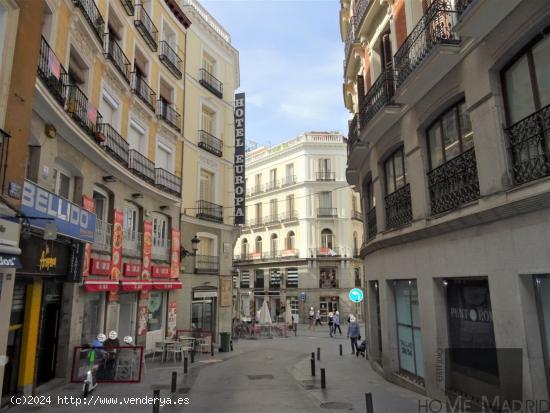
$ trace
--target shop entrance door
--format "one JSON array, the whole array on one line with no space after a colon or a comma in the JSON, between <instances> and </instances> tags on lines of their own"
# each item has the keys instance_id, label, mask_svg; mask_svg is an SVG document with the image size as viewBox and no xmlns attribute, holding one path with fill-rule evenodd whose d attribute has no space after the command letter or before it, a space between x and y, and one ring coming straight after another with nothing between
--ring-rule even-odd
<instances>
[{"instance_id":1,"label":"shop entrance door","mask_svg":"<svg viewBox=\"0 0 550 413\"><path fill-rule=\"evenodd\" d=\"M55 371L58 342L58 332L61 302L61 295L62 283L54 280L45 280L43 289L41 323L40 336L37 360L37 386L47 382L55 377Z\"/></svg>"},{"instance_id":2,"label":"shop entrance door","mask_svg":"<svg viewBox=\"0 0 550 413\"><path fill-rule=\"evenodd\" d=\"M203 331L209 331L213 333L213 337L216 337L215 328L215 298L208 298L210 299L194 300L192 303L192 328Z\"/></svg>"},{"instance_id":3,"label":"shop entrance door","mask_svg":"<svg viewBox=\"0 0 550 413\"><path fill-rule=\"evenodd\" d=\"M119 300L120 306L119 317L118 334L121 339L127 336L131 336L135 342L136 336L136 326L137 304L137 295L134 293L129 293L127 294L119 294Z\"/></svg>"},{"instance_id":4,"label":"shop entrance door","mask_svg":"<svg viewBox=\"0 0 550 413\"><path fill-rule=\"evenodd\" d=\"M328 322L328 315L330 312L335 313L339 307L338 303L339 297L320 297L320 314L322 322Z\"/></svg>"}]
</instances>

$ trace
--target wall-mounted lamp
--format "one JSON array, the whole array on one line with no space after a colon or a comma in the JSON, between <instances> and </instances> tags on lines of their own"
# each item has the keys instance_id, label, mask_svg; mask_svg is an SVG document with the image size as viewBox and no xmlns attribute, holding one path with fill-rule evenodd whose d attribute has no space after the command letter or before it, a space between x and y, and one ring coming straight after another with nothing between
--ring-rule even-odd
<instances>
[{"instance_id":1,"label":"wall-mounted lamp","mask_svg":"<svg viewBox=\"0 0 550 413\"><path fill-rule=\"evenodd\" d=\"M103 181L109 183L116 182L116 178L115 177L111 175L107 175L102 177Z\"/></svg>"},{"instance_id":2,"label":"wall-mounted lamp","mask_svg":"<svg viewBox=\"0 0 550 413\"><path fill-rule=\"evenodd\" d=\"M192 239L191 241L192 247L192 252L190 252L183 247L181 247L180 252L180 258L182 259L188 256L196 256L196 255L198 248L198 244L200 243L200 239L195 235Z\"/></svg>"}]
</instances>

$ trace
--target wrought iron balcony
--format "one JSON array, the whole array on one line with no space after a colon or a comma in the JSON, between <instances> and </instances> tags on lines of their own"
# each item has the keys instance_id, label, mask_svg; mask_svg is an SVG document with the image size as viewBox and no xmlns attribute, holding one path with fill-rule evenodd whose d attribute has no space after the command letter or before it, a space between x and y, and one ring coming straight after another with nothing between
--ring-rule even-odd
<instances>
[{"instance_id":1,"label":"wrought iron balcony","mask_svg":"<svg viewBox=\"0 0 550 413\"><path fill-rule=\"evenodd\" d=\"M134 24L136 28L140 33L147 44L153 52L157 52L158 42L158 31L152 20L146 11L143 4L135 4L135 17Z\"/></svg>"},{"instance_id":2,"label":"wrought iron balcony","mask_svg":"<svg viewBox=\"0 0 550 413\"><path fill-rule=\"evenodd\" d=\"M107 152L115 159L123 165L128 166L129 160L129 145L127 141L109 124L105 123L98 124L98 131L104 135L105 139L102 145Z\"/></svg>"},{"instance_id":3,"label":"wrought iron balcony","mask_svg":"<svg viewBox=\"0 0 550 413\"><path fill-rule=\"evenodd\" d=\"M92 246L94 250L98 251L111 252L112 228L112 224L98 219L96 221L96 225L94 242Z\"/></svg>"},{"instance_id":4,"label":"wrought iron balcony","mask_svg":"<svg viewBox=\"0 0 550 413\"><path fill-rule=\"evenodd\" d=\"M128 169L141 178L150 183L153 184L155 183L155 166L153 162L139 152L133 149L129 149L129 160Z\"/></svg>"},{"instance_id":5,"label":"wrought iron balcony","mask_svg":"<svg viewBox=\"0 0 550 413\"><path fill-rule=\"evenodd\" d=\"M255 185L250 188L249 191L249 195L252 196L264 192L264 185L262 184L258 184L260 185Z\"/></svg>"},{"instance_id":6,"label":"wrought iron balcony","mask_svg":"<svg viewBox=\"0 0 550 413\"><path fill-rule=\"evenodd\" d=\"M135 1L133 0L121 0L122 5L126 12L128 16L133 16L135 11Z\"/></svg>"},{"instance_id":7,"label":"wrought iron balcony","mask_svg":"<svg viewBox=\"0 0 550 413\"><path fill-rule=\"evenodd\" d=\"M548 139L550 132L550 104L539 111L532 114L520 121L508 127L505 131L509 141L509 145L511 153L513 178L516 185L522 184L531 181L550 175L550 149Z\"/></svg>"},{"instance_id":8,"label":"wrought iron balcony","mask_svg":"<svg viewBox=\"0 0 550 413\"><path fill-rule=\"evenodd\" d=\"M397 72L396 86L400 87L414 70L429 56L431 52L437 45L444 44L458 44L459 38L453 30L456 20L456 11L452 9L451 0L434 0L426 12L401 46L394 56L395 68Z\"/></svg>"},{"instance_id":9,"label":"wrought iron balcony","mask_svg":"<svg viewBox=\"0 0 550 413\"><path fill-rule=\"evenodd\" d=\"M292 185L296 183L297 182L296 177L296 175L288 175L290 176L283 177L281 181L281 186L284 187Z\"/></svg>"},{"instance_id":10,"label":"wrought iron balcony","mask_svg":"<svg viewBox=\"0 0 550 413\"><path fill-rule=\"evenodd\" d=\"M65 91L65 85L67 78L67 73L57 57L43 36L42 38L39 53L38 67L37 71L38 75L46 87L56 100L62 105L64 105L66 96Z\"/></svg>"},{"instance_id":11,"label":"wrought iron balcony","mask_svg":"<svg viewBox=\"0 0 550 413\"><path fill-rule=\"evenodd\" d=\"M320 247L322 248L318 248L312 249L315 256L340 256L341 254L341 249L338 247Z\"/></svg>"},{"instance_id":12,"label":"wrought iron balcony","mask_svg":"<svg viewBox=\"0 0 550 413\"><path fill-rule=\"evenodd\" d=\"M360 123L362 128L365 128L378 112L391 102L394 96L395 90L395 72L392 70L386 70L380 74L380 75L365 95L362 101L361 107L359 109Z\"/></svg>"},{"instance_id":13,"label":"wrought iron balcony","mask_svg":"<svg viewBox=\"0 0 550 413\"><path fill-rule=\"evenodd\" d=\"M289 259L298 258L299 256L299 249L295 248L291 248L283 250L282 250L280 254L280 257L284 259Z\"/></svg>"},{"instance_id":14,"label":"wrought iron balcony","mask_svg":"<svg viewBox=\"0 0 550 413\"><path fill-rule=\"evenodd\" d=\"M67 93L66 110L70 115L83 130L87 134L98 141L98 142L105 139L98 134L97 126L102 120L101 114L97 110L89 101L86 95L75 85L67 85Z\"/></svg>"},{"instance_id":15,"label":"wrought iron balcony","mask_svg":"<svg viewBox=\"0 0 550 413\"><path fill-rule=\"evenodd\" d=\"M274 180L276 181L271 181L266 184L265 190L267 191L271 191L279 188L280 184L279 180Z\"/></svg>"},{"instance_id":16,"label":"wrought iron balcony","mask_svg":"<svg viewBox=\"0 0 550 413\"><path fill-rule=\"evenodd\" d=\"M205 69L201 67L200 72L200 78L199 83L214 94L220 98L224 97L223 96L223 86L222 82L215 77Z\"/></svg>"},{"instance_id":17,"label":"wrought iron balcony","mask_svg":"<svg viewBox=\"0 0 550 413\"><path fill-rule=\"evenodd\" d=\"M150 109L154 111L155 109L156 93L152 89L147 83L144 78L140 76L137 72L132 72L131 83L132 92L136 94Z\"/></svg>"},{"instance_id":18,"label":"wrought iron balcony","mask_svg":"<svg viewBox=\"0 0 550 413\"><path fill-rule=\"evenodd\" d=\"M325 171L315 172L316 176L316 180L319 181L335 181L335 172Z\"/></svg>"},{"instance_id":19,"label":"wrought iron balcony","mask_svg":"<svg viewBox=\"0 0 550 413\"><path fill-rule=\"evenodd\" d=\"M352 213L352 219L359 220L357 221L361 221L363 220L363 216L361 212L359 211L353 210Z\"/></svg>"},{"instance_id":20,"label":"wrought iron balcony","mask_svg":"<svg viewBox=\"0 0 550 413\"><path fill-rule=\"evenodd\" d=\"M141 257L142 251L142 233L128 229L123 229L123 255L131 257Z\"/></svg>"},{"instance_id":21,"label":"wrought iron balcony","mask_svg":"<svg viewBox=\"0 0 550 413\"><path fill-rule=\"evenodd\" d=\"M177 79L182 79L182 69L183 63L182 59L178 56L177 52L165 41L160 41L160 48L159 59L170 71Z\"/></svg>"},{"instance_id":22,"label":"wrought iron balcony","mask_svg":"<svg viewBox=\"0 0 550 413\"><path fill-rule=\"evenodd\" d=\"M352 119L348 122L348 156L350 155L355 145L359 140L360 131L359 126L359 117L357 113L356 113Z\"/></svg>"},{"instance_id":23,"label":"wrought iron balcony","mask_svg":"<svg viewBox=\"0 0 550 413\"><path fill-rule=\"evenodd\" d=\"M406 185L385 197L386 226L388 229L393 228L398 228L411 222L412 220L412 209L410 188L410 184L406 184Z\"/></svg>"},{"instance_id":24,"label":"wrought iron balcony","mask_svg":"<svg viewBox=\"0 0 550 413\"><path fill-rule=\"evenodd\" d=\"M280 220L283 222L288 222L298 220L298 211L294 210L290 210L292 211L286 211L280 214Z\"/></svg>"},{"instance_id":25,"label":"wrought iron balcony","mask_svg":"<svg viewBox=\"0 0 550 413\"><path fill-rule=\"evenodd\" d=\"M219 157L223 157L223 142L219 139L213 135L203 130L198 130L198 147L199 147Z\"/></svg>"},{"instance_id":26,"label":"wrought iron balcony","mask_svg":"<svg viewBox=\"0 0 550 413\"><path fill-rule=\"evenodd\" d=\"M196 217L204 220L223 223L223 206L219 205L203 200L198 200L196 204L197 208Z\"/></svg>"},{"instance_id":27,"label":"wrought iron balcony","mask_svg":"<svg viewBox=\"0 0 550 413\"><path fill-rule=\"evenodd\" d=\"M455 0L455 7L458 14L458 15L459 20L466 11L467 11L471 4L475 3L478 0Z\"/></svg>"},{"instance_id":28,"label":"wrought iron balcony","mask_svg":"<svg viewBox=\"0 0 550 413\"><path fill-rule=\"evenodd\" d=\"M267 260L280 258L281 256L281 251L277 250L271 250L266 252L265 251L262 255L262 258Z\"/></svg>"},{"instance_id":29,"label":"wrought iron balcony","mask_svg":"<svg viewBox=\"0 0 550 413\"><path fill-rule=\"evenodd\" d=\"M180 132L181 115L176 111L174 107L167 102L161 99L157 100L157 117L165 121L166 122L177 131Z\"/></svg>"},{"instance_id":30,"label":"wrought iron balcony","mask_svg":"<svg viewBox=\"0 0 550 413\"><path fill-rule=\"evenodd\" d=\"M376 236L377 232L377 227L376 208L374 207L367 212L367 235L365 239L370 240Z\"/></svg>"},{"instance_id":31,"label":"wrought iron balcony","mask_svg":"<svg viewBox=\"0 0 550 413\"><path fill-rule=\"evenodd\" d=\"M153 260L167 261L171 260L170 259L170 248L171 244L169 238L165 238L153 236L152 255Z\"/></svg>"},{"instance_id":32,"label":"wrought iron balcony","mask_svg":"<svg viewBox=\"0 0 550 413\"><path fill-rule=\"evenodd\" d=\"M346 64L349 60L351 51L353 45L356 41L356 20L354 16L353 16L348 27L348 30L345 42L345 59Z\"/></svg>"},{"instance_id":33,"label":"wrought iron balcony","mask_svg":"<svg viewBox=\"0 0 550 413\"><path fill-rule=\"evenodd\" d=\"M197 274L217 274L219 271L219 257L215 256L205 255L195 255L195 267L194 272Z\"/></svg>"},{"instance_id":34,"label":"wrought iron balcony","mask_svg":"<svg viewBox=\"0 0 550 413\"><path fill-rule=\"evenodd\" d=\"M104 46L105 54L104 52L105 57L111 61L115 67L128 83L130 82L130 62L127 58L123 51L123 50L117 42L115 37L110 33L105 33L103 41Z\"/></svg>"},{"instance_id":35,"label":"wrought iron balcony","mask_svg":"<svg viewBox=\"0 0 550 413\"><path fill-rule=\"evenodd\" d=\"M97 37L100 42L102 42L102 37L104 32L105 26L105 22L103 18L96 5L94 0L73 0L73 4L81 10L84 16L90 27Z\"/></svg>"},{"instance_id":36,"label":"wrought iron balcony","mask_svg":"<svg viewBox=\"0 0 550 413\"><path fill-rule=\"evenodd\" d=\"M279 215L275 214L273 215L269 215L264 217L264 223L267 225L275 225L280 223L280 220Z\"/></svg>"},{"instance_id":37,"label":"wrought iron balcony","mask_svg":"<svg viewBox=\"0 0 550 413\"><path fill-rule=\"evenodd\" d=\"M162 168L155 168L155 185L164 191L179 196L181 195L181 178L178 176Z\"/></svg>"},{"instance_id":38,"label":"wrought iron balcony","mask_svg":"<svg viewBox=\"0 0 550 413\"><path fill-rule=\"evenodd\" d=\"M451 210L479 198L480 192L477 171L476 158L474 148L471 148L460 155L439 166L428 173L429 188L431 199L431 208L432 214L436 214Z\"/></svg>"},{"instance_id":39,"label":"wrought iron balcony","mask_svg":"<svg viewBox=\"0 0 550 413\"><path fill-rule=\"evenodd\" d=\"M361 25L364 18L365 17L368 6L371 0L359 0L355 2L354 10L354 14L356 21L357 26L359 29Z\"/></svg>"},{"instance_id":40,"label":"wrought iron balcony","mask_svg":"<svg viewBox=\"0 0 550 413\"><path fill-rule=\"evenodd\" d=\"M318 208L317 211L317 216L320 218L332 218L337 216L337 208Z\"/></svg>"}]
</instances>

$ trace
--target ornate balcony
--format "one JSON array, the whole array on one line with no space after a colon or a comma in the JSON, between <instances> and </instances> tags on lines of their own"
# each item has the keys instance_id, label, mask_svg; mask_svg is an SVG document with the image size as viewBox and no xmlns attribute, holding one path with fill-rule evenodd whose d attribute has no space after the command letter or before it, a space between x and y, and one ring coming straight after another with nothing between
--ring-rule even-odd
<instances>
[{"instance_id":1,"label":"ornate balcony","mask_svg":"<svg viewBox=\"0 0 550 413\"><path fill-rule=\"evenodd\" d=\"M325 171L315 172L317 182L318 181L335 181L335 172Z\"/></svg>"},{"instance_id":2,"label":"ornate balcony","mask_svg":"<svg viewBox=\"0 0 550 413\"><path fill-rule=\"evenodd\" d=\"M136 28L140 33L147 44L153 52L157 52L158 42L158 31L149 15L142 4L135 4L135 17L134 24Z\"/></svg>"},{"instance_id":3,"label":"ornate balcony","mask_svg":"<svg viewBox=\"0 0 550 413\"><path fill-rule=\"evenodd\" d=\"M37 71L38 75L46 87L56 100L62 105L64 105L66 96L65 91L65 83L67 79L67 73L57 57L52 50L46 40L42 36L39 54L39 58Z\"/></svg>"},{"instance_id":4,"label":"ornate balcony","mask_svg":"<svg viewBox=\"0 0 550 413\"><path fill-rule=\"evenodd\" d=\"M129 160L129 145L127 141L109 124L105 123L98 124L98 131L104 135L105 139L102 145L107 152L115 159L123 165L128 166Z\"/></svg>"},{"instance_id":5,"label":"ornate balcony","mask_svg":"<svg viewBox=\"0 0 550 413\"><path fill-rule=\"evenodd\" d=\"M167 102L161 99L157 100L157 117L163 120L169 124L173 128L178 132L180 132L181 115L176 111L174 107Z\"/></svg>"},{"instance_id":6,"label":"ornate balcony","mask_svg":"<svg viewBox=\"0 0 550 413\"><path fill-rule=\"evenodd\" d=\"M550 135L550 104L539 111L508 127L505 131L508 137L512 161L512 168L514 183L518 185L550 175L550 149L548 139Z\"/></svg>"},{"instance_id":7,"label":"ornate balcony","mask_svg":"<svg viewBox=\"0 0 550 413\"><path fill-rule=\"evenodd\" d=\"M81 10L84 16L90 27L97 37L100 42L102 42L102 37L104 32L105 26L105 22L103 18L96 5L94 0L73 0L73 4Z\"/></svg>"},{"instance_id":8,"label":"ornate balcony","mask_svg":"<svg viewBox=\"0 0 550 413\"><path fill-rule=\"evenodd\" d=\"M354 12L355 20L356 23L358 28L360 28L363 20L366 14L367 9L370 2L370 0L359 0L355 2Z\"/></svg>"},{"instance_id":9,"label":"ornate balcony","mask_svg":"<svg viewBox=\"0 0 550 413\"><path fill-rule=\"evenodd\" d=\"M200 78L199 83L214 94L220 98L224 97L223 96L223 86L222 82L215 77L205 69L201 67L200 72Z\"/></svg>"},{"instance_id":10,"label":"ornate balcony","mask_svg":"<svg viewBox=\"0 0 550 413\"><path fill-rule=\"evenodd\" d=\"M431 199L431 206L432 214L436 214L451 210L479 198L480 194L475 153L474 147L434 169L428 173L429 188Z\"/></svg>"},{"instance_id":11,"label":"ornate balcony","mask_svg":"<svg viewBox=\"0 0 550 413\"><path fill-rule=\"evenodd\" d=\"M134 0L121 0L121 3L126 12L128 16L133 16L135 11L135 4Z\"/></svg>"},{"instance_id":12,"label":"ornate balcony","mask_svg":"<svg viewBox=\"0 0 550 413\"><path fill-rule=\"evenodd\" d=\"M179 196L181 195L181 178L166 170L162 168L155 168L155 185L164 191Z\"/></svg>"},{"instance_id":13,"label":"ornate balcony","mask_svg":"<svg viewBox=\"0 0 550 413\"><path fill-rule=\"evenodd\" d=\"M202 200L198 200L197 203L196 213L196 217L204 220L216 222L223 223L223 206L219 205L206 201Z\"/></svg>"},{"instance_id":14,"label":"ornate balcony","mask_svg":"<svg viewBox=\"0 0 550 413\"><path fill-rule=\"evenodd\" d=\"M195 266L194 270L195 274L217 274L219 271L219 257L215 256L205 255L195 255Z\"/></svg>"},{"instance_id":15,"label":"ornate balcony","mask_svg":"<svg viewBox=\"0 0 550 413\"><path fill-rule=\"evenodd\" d=\"M288 175L290 176L283 177L281 181L281 186L284 187L292 185L296 183L297 182L296 177L296 175Z\"/></svg>"},{"instance_id":16,"label":"ornate balcony","mask_svg":"<svg viewBox=\"0 0 550 413\"><path fill-rule=\"evenodd\" d=\"M380 74L380 75L372 86L368 91L362 101L359 113L361 128L366 128L376 115L387 105L391 103L395 92L395 72L392 70L386 70Z\"/></svg>"},{"instance_id":17,"label":"ornate balcony","mask_svg":"<svg viewBox=\"0 0 550 413\"><path fill-rule=\"evenodd\" d=\"M83 130L86 133L93 138L100 142L105 139L98 133L97 126L102 120L101 114L97 110L89 101L86 95L75 85L67 85L67 93L66 110L70 115Z\"/></svg>"},{"instance_id":18,"label":"ornate balcony","mask_svg":"<svg viewBox=\"0 0 550 413\"><path fill-rule=\"evenodd\" d=\"M124 78L128 84L130 81L130 63L123 51L123 50L117 42L115 37L110 33L104 33L104 43L105 57L111 61L117 70Z\"/></svg>"},{"instance_id":19,"label":"ornate balcony","mask_svg":"<svg viewBox=\"0 0 550 413\"><path fill-rule=\"evenodd\" d=\"M342 255L341 254L341 249L338 247L323 247L319 248L316 248L311 251L316 256L325 257L329 257L334 256L334 257Z\"/></svg>"},{"instance_id":20,"label":"ornate balcony","mask_svg":"<svg viewBox=\"0 0 550 413\"><path fill-rule=\"evenodd\" d=\"M353 118L348 122L348 157L349 157L354 148L355 144L358 142L360 133L359 124L358 120L359 118L358 114L355 114Z\"/></svg>"},{"instance_id":21,"label":"ornate balcony","mask_svg":"<svg viewBox=\"0 0 550 413\"><path fill-rule=\"evenodd\" d=\"M154 111L155 109L156 94L147 83L144 78L140 76L137 72L132 72L131 83L132 92L136 94L145 105Z\"/></svg>"},{"instance_id":22,"label":"ornate balcony","mask_svg":"<svg viewBox=\"0 0 550 413\"><path fill-rule=\"evenodd\" d=\"M350 58L351 52L353 45L356 41L356 22L355 17L352 17L350 23L348 27L348 30L345 42L345 64L344 73L348 62Z\"/></svg>"},{"instance_id":23,"label":"ornate balcony","mask_svg":"<svg viewBox=\"0 0 550 413\"><path fill-rule=\"evenodd\" d=\"M133 149L129 149L129 160L128 169L141 178L150 183L153 184L155 183L155 167L153 162L139 152Z\"/></svg>"},{"instance_id":24,"label":"ornate balcony","mask_svg":"<svg viewBox=\"0 0 550 413\"><path fill-rule=\"evenodd\" d=\"M92 248L97 251L107 252L111 252L112 226L113 225L109 223L98 219L96 221L96 225L94 241Z\"/></svg>"},{"instance_id":25,"label":"ornate balcony","mask_svg":"<svg viewBox=\"0 0 550 413\"><path fill-rule=\"evenodd\" d=\"M183 63L182 59L178 56L177 52L165 41L160 41L160 48L159 59L170 71L177 79L182 79L182 69Z\"/></svg>"},{"instance_id":26,"label":"ornate balcony","mask_svg":"<svg viewBox=\"0 0 550 413\"><path fill-rule=\"evenodd\" d=\"M406 185L385 197L386 227L389 229L394 228L398 228L411 222L412 220L412 209L410 188L410 184L406 184Z\"/></svg>"},{"instance_id":27,"label":"ornate balcony","mask_svg":"<svg viewBox=\"0 0 550 413\"><path fill-rule=\"evenodd\" d=\"M219 139L213 135L203 130L198 130L198 147L199 147L219 157L223 157L223 142Z\"/></svg>"},{"instance_id":28,"label":"ornate balcony","mask_svg":"<svg viewBox=\"0 0 550 413\"><path fill-rule=\"evenodd\" d=\"M337 208L318 208L317 211L317 217L322 218L333 218L337 217Z\"/></svg>"},{"instance_id":29,"label":"ornate balcony","mask_svg":"<svg viewBox=\"0 0 550 413\"><path fill-rule=\"evenodd\" d=\"M354 219L358 221L362 221L363 219L362 213L359 211L353 210L352 213L352 219Z\"/></svg>"},{"instance_id":30,"label":"ornate balcony","mask_svg":"<svg viewBox=\"0 0 550 413\"><path fill-rule=\"evenodd\" d=\"M367 212L367 235L365 239L370 240L376 236L377 232L377 227L376 208L374 207Z\"/></svg>"},{"instance_id":31,"label":"ornate balcony","mask_svg":"<svg viewBox=\"0 0 550 413\"><path fill-rule=\"evenodd\" d=\"M298 211L294 210L290 210L292 211L286 211L280 214L280 218L281 222L286 223L294 221L296 221L300 218L299 217Z\"/></svg>"}]
</instances>

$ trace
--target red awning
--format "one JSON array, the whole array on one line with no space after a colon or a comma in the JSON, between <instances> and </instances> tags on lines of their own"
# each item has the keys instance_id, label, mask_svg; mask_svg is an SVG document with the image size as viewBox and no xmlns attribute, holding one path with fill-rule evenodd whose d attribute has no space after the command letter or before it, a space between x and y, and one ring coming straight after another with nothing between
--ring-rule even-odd
<instances>
[{"instance_id":1,"label":"red awning","mask_svg":"<svg viewBox=\"0 0 550 413\"><path fill-rule=\"evenodd\" d=\"M118 291L118 287L119 285L118 281L104 280L92 280L86 279L84 282L85 291L90 292L114 292Z\"/></svg>"},{"instance_id":2,"label":"red awning","mask_svg":"<svg viewBox=\"0 0 550 413\"><path fill-rule=\"evenodd\" d=\"M136 291L147 291L151 289L153 284L149 281L130 281L122 280L121 283L121 289L124 291L129 291L127 292Z\"/></svg>"},{"instance_id":3,"label":"red awning","mask_svg":"<svg viewBox=\"0 0 550 413\"><path fill-rule=\"evenodd\" d=\"M154 290L171 290L184 288L182 282L178 281L153 281L152 285Z\"/></svg>"}]
</instances>

